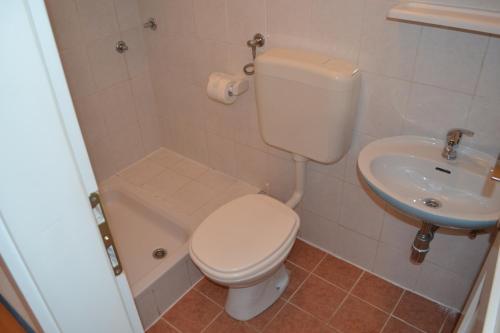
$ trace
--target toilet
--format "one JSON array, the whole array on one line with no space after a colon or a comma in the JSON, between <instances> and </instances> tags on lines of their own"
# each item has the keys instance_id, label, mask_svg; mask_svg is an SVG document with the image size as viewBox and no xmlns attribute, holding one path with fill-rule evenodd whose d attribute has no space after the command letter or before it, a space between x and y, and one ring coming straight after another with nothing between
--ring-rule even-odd
<instances>
[{"instance_id":1,"label":"toilet","mask_svg":"<svg viewBox=\"0 0 500 333\"><path fill-rule=\"evenodd\" d=\"M190 240L189 252L193 261L208 279L229 288L225 309L230 316L238 320L247 320L256 316L274 303L286 289L290 278L283 264L293 245L300 226L300 218L293 209L301 200L304 195L306 163L309 159L323 163L332 163L341 159L350 147L359 94L360 74L357 68L348 62L319 54L294 49L272 49L257 57L255 64L256 71L255 84L260 131L265 142L270 145L292 153L295 164L295 189L290 199L285 204L265 194L251 194L232 200L216 210L204 220L194 232Z\"/></svg>"}]
</instances>

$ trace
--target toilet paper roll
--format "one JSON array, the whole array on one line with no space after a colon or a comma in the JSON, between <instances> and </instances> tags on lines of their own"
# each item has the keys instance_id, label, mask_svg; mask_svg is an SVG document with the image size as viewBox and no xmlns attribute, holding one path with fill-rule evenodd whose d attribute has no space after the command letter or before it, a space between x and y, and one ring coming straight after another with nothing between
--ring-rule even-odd
<instances>
[{"instance_id":1,"label":"toilet paper roll","mask_svg":"<svg viewBox=\"0 0 500 333\"><path fill-rule=\"evenodd\" d=\"M210 98L216 101L226 104L230 104L234 103L236 99L236 95L233 95L231 89L235 83L234 78L226 74L225 73L210 73L207 89L207 93Z\"/></svg>"}]
</instances>

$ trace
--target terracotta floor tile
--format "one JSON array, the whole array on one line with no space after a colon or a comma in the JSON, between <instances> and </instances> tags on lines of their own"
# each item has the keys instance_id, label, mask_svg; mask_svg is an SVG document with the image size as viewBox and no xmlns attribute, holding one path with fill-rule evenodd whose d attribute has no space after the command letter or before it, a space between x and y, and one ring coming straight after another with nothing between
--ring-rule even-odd
<instances>
[{"instance_id":1,"label":"terracotta floor tile","mask_svg":"<svg viewBox=\"0 0 500 333\"><path fill-rule=\"evenodd\" d=\"M403 292L403 289L372 274L366 272L361 278L354 288L352 292L355 295L387 312L392 312Z\"/></svg>"},{"instance_id":2,"label":"terracotta floor tile","mask_svg":"<svg viewBox=\"0 0 500 333\"><path fill-rule=\"evenodd\" d=\"M244 322L236 320L232 318L225 313L223 313L217 317L217 319L203 332L212 333L254 333L258 332L249 326Z\"/></svg>"},{"instance_id":3,"label":"terracotta floor tile","mask_svg":"<svg viewBox=\"0 0 500 333\"><path fill-rule=\"evenodd\" d=\"M287 299L291 298L290 297L300 285L306 278L307 277L309 273L297 266L288 261L286 262L285 263L286 269L290 270L289 271L289 277L290 279L287 288L282 295L283 298Z\"/></svg>"},{"instance_id":4,"label":"terracotta floor tile","mask_svg":"<svg viewBox=\"0 0 500 333\"><path fill-rule=\"evenodd\" d=\"M347 295L345 291L330 284L313 275L311 275L300 288L290 301L292 303L304 310L310 313L318 318L326 321L331 317L334 312L338 308L345 297Z\"/></svg>"},{"instance_id":5,"label":"terracotta floor tile","mask_svg":"<svg viewBox=\"0 0 500 333\"><path fill-rule=\"evenodd\" d=\"M452 311L450 311L446 319L443 327L441 331L441 333L452 333L460 318L460 313Z\"/></svg>"},{"instance_id":6,"label":"terracotta floor tile","mask_svg":"<svg viewBox=\"0 0 500 333\"><path fill-rule=\"evenodd\" d=\"M333 333L333 330L317 319L291 305L287 304L278 314L266 328L263 332L267 333Z\"/></svg>"},{"instance_id":7,"label":"terracotta floor tile","mask_svg":"<svg viewBox=\"0 0 500 333\"><path fill-rule=\"evenodd\" d=\"M353 286L361 274L362 270L342 260L332 256L328 255L315 270L313 273L327 280L340 287L344 288L348 290Z\"/></svg>"},{"instance_id":8,"label":"terracotta floor tile","mask_svg":"<svg viewBox=\"0 0 500 333\"><path fill-rule=\"evenodd\" d=\"M306 243L299 239L297 239L288 257L288 260L297 265L303 268L308 271L311 271L321 260L325 256L325 252L322 251Z\"/></svg>"},{"instance_id":9,"label":"terracotta floor tile","mask_svg":"<svg viewBox=\"0 0 500 333\"><path fill-rule=\"evenodd\" d=\"M164 315L164 319L166 320L175 327L185 333L195 332L199 332L209 324L222 310L220 307L195 290L191 290L171 309Z\"/></svg>"},{"instance_id":10,"label":"terracotta floor tile","mask_svg":"<svg viewBox=\"0 0 500 333\"><path fill-rule=\"evenodd\" d=\"M266 325L271 321L281 308L285 305L285 301L281 300L283 299L278 299L277 301L263 312L255 317L247 321L248 324L254 327L259 330L263 330Z\"/></svg>"},{"instance_id":11,"label":"terracotta floor tile","mask_svg":"<svg viewBox=\"0 0 500 333\"><path fill-rule=\"evenodd\" d=\"M391 317L387 324L382 332L383 333L420 333L422 332L413 327L393 317Z\"/></svg>"},{"instance_id":12,"label":"terracotta floor tile","mask_svg":"<svg viewBox=\"0 0 500 333\"><path fill-rule=\"evenodd\" d=\"M330 325L340 331L348 333L377 333L381 330L389 315L366 303L349 295L349 298L344 302L339 310L331 320Z\"/></svg>"},{"instance_id":13,"label":"terracotta floor tile","mask_svg":"<svg viewBox=\"0 0 500 333\"><path fill-rule=\"evenodd\" d=\"M422 297L407 291L406 290L394 313L395 316L427 332L432 333L438 333L447 315L447 309L437 304Z\"/></svg>"},{"instance_id":14,"label":"terracotta floor tile","mask_svg":"<svg viewBox=\"0 0 500 333\"><path fill-rule=\"evenodd\" d=\"M153 326L146 331L146 333L175 333L179 332L177 331L165 321L162 319L158 320Z\"/></svg>"},{"instance_id":15,"label":"terracotta floor tile","mask_svg":"<svg viewBox=\"0 0 500 333\"><path fill-rule=\"evenodd\" d=\"M224 307L226 300L228 292L228 288L224 286L219 285L204 277L194 288L199 291L206 296L221 306Z\"/></svg>"}]
</instances>

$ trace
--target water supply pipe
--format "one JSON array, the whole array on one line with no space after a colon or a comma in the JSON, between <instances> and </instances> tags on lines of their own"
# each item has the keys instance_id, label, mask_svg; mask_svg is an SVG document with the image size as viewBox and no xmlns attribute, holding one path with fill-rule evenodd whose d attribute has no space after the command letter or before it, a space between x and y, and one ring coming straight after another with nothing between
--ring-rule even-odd
<instances>
[{"instance_id":1,"label":"water supply pipe","mask_svg":"<svg viewBox=\"0 0 500 333\"><path fill-rule=\"evenodd\" d=\"M308 159L300 155L294 154L293 159L295 163L295 188L293 193L289 200L286 203L287 206L291 208L295 208L302 198L304 194L306 175L306 164Z\"/></svg>"}]
</instances>

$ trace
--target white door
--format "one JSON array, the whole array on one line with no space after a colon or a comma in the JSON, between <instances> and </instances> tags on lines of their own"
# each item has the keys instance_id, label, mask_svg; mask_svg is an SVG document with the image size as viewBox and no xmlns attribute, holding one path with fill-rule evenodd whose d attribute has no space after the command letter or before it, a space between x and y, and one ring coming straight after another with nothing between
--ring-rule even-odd
<instances>
[{"instance_id":1,"label":"white door","mask_svg":"<svg viewBox=\"0 0 500 333\"><path fill-rule=\"evenodd\" d=\"M500 332L500 243L500 237L497 236L490 250L472 290L470 294L461 320L456 331L458 333L496 333Z\"/></svg>"},{"instance_id":2,"label":"white door","mask_svg":"<svg viewBox=\"0 0 500 333\"><path fill-rule=\"evenodd\" d=\"M1 0L0 5L0 253L43 330L47 332L112 332L122 333L142 331L135 306L124 274L115 275L89 202L89 194L98 190L76 119L44 5L43 0Z\"/></svg>"}]
</instances>

